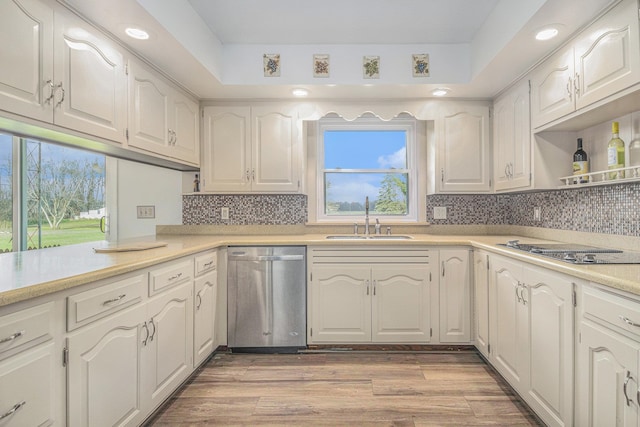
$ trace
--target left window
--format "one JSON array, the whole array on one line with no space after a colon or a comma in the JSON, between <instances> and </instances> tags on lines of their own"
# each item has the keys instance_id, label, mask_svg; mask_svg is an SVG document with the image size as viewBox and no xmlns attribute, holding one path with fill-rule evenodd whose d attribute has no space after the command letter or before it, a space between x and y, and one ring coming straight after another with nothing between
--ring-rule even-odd
<instances>
[{"instance_id":1,"label":"left window","mask_svg":"<svg viewBox=\"0 0 640 427\"><path fill-rule=\"evenodd\" d=\"M87 151L0 133L0 252L30 250L93 241L104 240L105 194L105 156Z\"/></svg>"}]
</instances>

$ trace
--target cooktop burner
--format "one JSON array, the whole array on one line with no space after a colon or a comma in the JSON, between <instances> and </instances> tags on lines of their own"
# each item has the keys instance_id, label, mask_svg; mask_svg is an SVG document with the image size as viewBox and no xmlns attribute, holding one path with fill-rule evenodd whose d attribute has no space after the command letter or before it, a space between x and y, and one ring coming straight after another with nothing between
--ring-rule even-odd
<instances>
[{"instance_id":1,"label":"cooktop burner","mask_svg":"<svg viewBox=\"0 0 640 427\"><path fill-rule=\"evenodd\" d=\"M559 243L549 244L531 244L521 243L515 239L499 245L535 254L537 254L565 262L576 264L640 264L640 253L636 252L625 252L620 250L588 246L584 245Z\"/></svg>"}]
</instances>

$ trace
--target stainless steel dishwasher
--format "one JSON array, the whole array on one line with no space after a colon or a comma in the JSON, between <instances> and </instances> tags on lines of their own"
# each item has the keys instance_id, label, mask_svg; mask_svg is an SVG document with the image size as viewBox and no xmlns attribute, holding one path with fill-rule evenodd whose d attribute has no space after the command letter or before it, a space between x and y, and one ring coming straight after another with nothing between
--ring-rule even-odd
<instances>
[{"instance_id":1,"label":"stainless steel dishwasher","mask_svg":"<svg viewBox=\"0 0 640 427\"><path fill-rule=\"evenodd\" d=\"M228 346L233 352L294 352L306 346L306 247L295 247L275 246L273 247L229 247L228 252Z\"/></svg>"}]
</instances>

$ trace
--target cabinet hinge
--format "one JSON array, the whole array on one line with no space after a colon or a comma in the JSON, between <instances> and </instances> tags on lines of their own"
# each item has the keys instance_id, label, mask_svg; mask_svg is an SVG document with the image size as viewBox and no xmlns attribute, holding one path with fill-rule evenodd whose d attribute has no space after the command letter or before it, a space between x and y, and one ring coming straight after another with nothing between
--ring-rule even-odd
<instances>
[{"instance_id":1,"label":"cabinet hinge","mask_svg":"<svg viewBox=\"0 0 640 427\"><path fill-rule=\"evenodd\" d=\"M489 179L489 188L493 187L492 186L492 179Z\"/></svg>"},{"instance_id":2,"label":"cabinet hinge","mask_svg":"<svg viewBox=\"0 0 640 427\"><path fill-rule=\"evenodd\" d=\"M63 367L67 367L69 359L69 353L68 348L65 347L63 350L62 361Z\"/></svg>"},{"instance_id":3,"label":"cabinet hinge","mask_svg":"<svg viewBox=\"0 0 640 427\"><path fill-rule=\"evenodd\" d=\"M310 280L312 283L313 279L313 274L314 273L310 272Z\"/></svg>"},{"instance_id":4,"label":"cabinet hinge","mask_svg":"<svg viewBox=\"0 0 640 427\"><path fill-rule=\"evenodd\" d=\"M430 337L433 337L433 330L434 329L430 328Z\"/></svg>"},{"instance_id":5,"label":"cabinet hinge","mask_svg":"<svg viewBox=\"0 0 640 427\"><path fill-rule=\"evenodd\" d=\"M201 117L204 118L204 109L201 109Z\"/></svg>"},{"instance_id":6,"label":"cabinet hinge","mask_svg":"<svg viewBox=\"0 0 640 427\"><path fill-rule=\"evenodd\" d=\"M310 331L310 335L312 338L313 334L313 329L311 326Z\"/></svg>"},{"instance_id":7,"label":"cabinet hinge","mask_svg":"<svg viewBox=\"0 0 640 427\"><path fill-rule=\"evenodd\" d=\"M430 271L429 276L429 281L432 282L432 274Z\"/></svg>"},{"instance_id":8,"label":"cabinet hinge","mask_svg":"<svg viewBox=\"0 0 640 427\"><path fill-rule=\"evenodd\" d=\"M487 270L490 270L489 257L489 255L486 255L486 264Z\"/></svg>"},{"instance_id":9,"label":"cabinet hinge","mask_svg":"<svg viewBox=\"0 0 640 427\"><path fill-rule=\"evenodd\" d=\"M125 130L125 135L127 142L129 139L129 131L127 127Z\"/></svg>"},{"instance_id":10,"label":"cabinet hinge","mask_svg":"<svg viewBox=\"0 0 640 427\"><path fill-rule=\"evenodd\" d=\"M529 173L529 183L533 182L532 181L532 173Z\"/></svg>"},{"instance_id":11,"label":"cabinet hinge","mask_svg":"<svg viewBox=\"0 0 640 427\"><path fill-rule=\"evenodd\" d=\"M491 347L490 344L488 344L487 349L487 350L490 355L491 351Z\"/></svg>"},{"instance_id":12,"label":"cabinet hinge","mask_svg":"<svg viewBox=\"0 0 640 427\"><path fill-rule=\"evenodd\" d=\"M572 290L572 303L574 307L577 307L577 295L575 290Z\"/></svg>"},{"instance_id":13,"label":"cabinet hinge","mask_svg":"<svg viewBox=\"0 0 640 427\"><path fill-rule=\"evenodd\" d=\"M125 75L127 75L128 77L129 73L129 64L127 64L129 63L125 64Z\"/></svg>"}]
</instances>

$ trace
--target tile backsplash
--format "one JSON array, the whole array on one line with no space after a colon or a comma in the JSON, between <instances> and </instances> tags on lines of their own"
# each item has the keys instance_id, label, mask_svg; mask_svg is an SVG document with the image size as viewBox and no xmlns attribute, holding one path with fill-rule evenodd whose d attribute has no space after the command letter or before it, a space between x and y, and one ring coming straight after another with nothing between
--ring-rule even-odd
<instances>
[{"instance_id":1,"label":"tile backsplash","mask_svg":"<svg viewBox=\"0 0 640 427\"><path fill-rule=\"evenodd\" d=\"M632 236L640 237L640 182L617 185L509 194L473 195L427 195L427 220L434 225L469 225L473 224L530 226L564 230ZM307 195L236 195L190 194L183 196L183 225L301 225L307 222ZM435 206L447 206L447 220L433 220L433 210ZM221 220L221 207L228 207L230 214L229 220ZM541 221L534 221L534 207L541 207Z\"/></svg>"},{"instance_id":2,"label":"tile backsplash","mask_svg":"<svg viewBox=\"0 0 640 427\"><path fill-rule=\"evenodd\" d=\"M640 236L640 182L616 185L510 194L486 195L432 195L427 197L427 220L433 224L444 225L456 225L479 224L497 225L501 224L538 227L575 231L633 236ZM447 220L433 220L433 210L434 206L447 206ZM534 221L534 207L541 207L541 221Z\"/></svg>"},{"instance_id":3,"label":"tile backsplash","mask_svg":"<svg viewBox=\"0 0 640 427\"><path fill-rule=\"evenodd\" d=\"M307 199L305 195L272 194L260 195L238 195L191 194L183 196L183 225L292 225L305 224L307 217ZM229 219L224 221L221 217L221 210L224 206L229 208Z\"/></svg>"}]
</instances>

